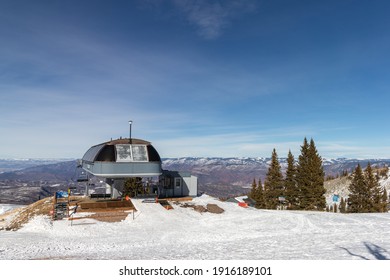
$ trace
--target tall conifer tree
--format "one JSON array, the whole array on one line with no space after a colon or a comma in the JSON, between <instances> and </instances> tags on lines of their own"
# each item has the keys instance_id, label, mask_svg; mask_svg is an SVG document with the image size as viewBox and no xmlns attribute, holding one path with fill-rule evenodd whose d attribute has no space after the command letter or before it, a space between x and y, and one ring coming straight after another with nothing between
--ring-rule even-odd
<instances>
[{"instance_id":1,"label":"tall conifer tree","mask_svg":"<svg viewBox=\"0 0 390 280\"><path fill-rule=\"evenodd\" d=\"M259 177L258 184L256 192L256 196L257 198L255 207L258 208L265 208L264 194L263 187L262 183L260 178Z\"/></svg>"},{"instance_id":2,"label":"tall conifer tree","mask_svg":"<svg viewBox=\"0 0 390 280\"><path fill-rule=\"evenodd\" d=\"M256 194L257 188L257 184L255 179L253 179L251 190L250 194L249 192L249 197L255 200L256 200Z\"/></svg>"},{"instance_id":3,"label":"tall conifer tree","mask_svg":"<svg viewBox=\"0 0 390 280\"><path fill-rule=\"evenodd\" d=\"M386 188L383 189L382 198L382 211L380 212L388 212L388 197Z\"/></svg>"},{"instance_id":4,"label":"tall conifer tree","mask_svg":"<svg viewBox=\"0 0 390 280\"><path fill-rule=\"evenodd\" d=\"M255 201L255 207L258 208L265 208L264 201L263 188L262 183L260 178L258 184L257 184L255 179L254 179L252 184L252 188L250 193L249 196L251 198Z\"/></svg>"},{"instance_id":5,"label":"tall conifer tree","mask_svg":"<svg viewBox=\"0 0 390 280\"><path fill-rule=\"evenodd\" d=\"M298 207L298 201L299 203L298 196L299 194L296 181L296 169L294 156L292 154L290 149L288 154L287 161L287 167L285 181L285 193L286 199L289 204L288 210L289 209L297 209Z\"/></svg>"},{"instance_id":6,"label":"tall conifer tree","mask_svg":"<svg viewBox=\"0 0 390 280\"><path fill-rule=\"evenodd\" d=\"M368 190L366 184L364 175L360 164L358 164L353 174L352 180L349 186L349 190L350 192L348 200L349 207L348 208L348 212L357 213L364 213L369 211L370 200Z\"/></svg>"},{"instance_id":7,"label":"tall conifer tree","mask_svg":"<svg viewBox=\"0 0 390 280\"><path fill-rule=\"evenodd\" d=\"M324 187L324 173L322 165L322 159L318 153L313 139L311 139L310 145L305 137L303 144L301 147L301 155L299 156L296 177L297 184L299 192L298 199L299 208L306 210L324 210L326 206L326 203L324 195L326 191Z\"/></svg>"},{"instance_id":8,"label":"tall conifer tree","mask_svg":"<svg viewBox=\"0 0 390 280\"><path fill-rule=\"evenodd\" d=\"M368 163L364 173L367 192L367 193L369 197L368 207L367 205L368 212L381 212L382 208L382 204L381 202L382 198L381 189L376 175L375 175L370 163Z\"/></svg>"},{"instance_id":9,"label":"tall conifer tree","mask_svg":"<svg viewBox=\"0 0 390 280\"><path fill-rule=\"evenodd\" d=\"M296 170L297 193L298 193L297 201L297 205L299 209L306 209L308 205L307 196L309 192L309 184L310 186L307 169L308 171L308 157L309 159L308 151L309 147L306 136L301 147L301 153L298 158L298 164Z\"/></svg>"},{"instance_id":10,"label":"tall conifer tree","mask_svg":"<svg viewBox=\"0 0 390 280\"><path fill-rule=\"evenodd\" d=\"M311 185L312 199L311 208L314 210L318 210L323 211L326 206L326 201L325 196L326 190L324 186L324 179L325 175L322 163L322 159L318 152L313 139L311 139L309 146L309 157L310 177Z\"/></svg>"},{"instance_id":11,"label":"tall conifer tree","mask_svg":"<svg viewBox=\"0 0 390 280\"><path fill-rule=\"evenodd\" d=\"M281 167L278 159L277 154L275 149L273 149L271 161L271 164L268 170L265 181L264 186L264 195L265 205L267 209L276 209L278 204L278 197L284 195L284 183L283 176L281 172Z\"/></svg>"}]
</instances>

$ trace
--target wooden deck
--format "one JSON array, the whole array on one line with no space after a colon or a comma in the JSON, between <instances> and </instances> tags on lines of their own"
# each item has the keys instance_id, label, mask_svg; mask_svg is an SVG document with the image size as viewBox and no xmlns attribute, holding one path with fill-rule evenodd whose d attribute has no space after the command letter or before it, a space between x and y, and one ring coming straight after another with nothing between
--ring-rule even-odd
<instances>
[{"instance_id":1,"label":"wooden deck","mask_svg":"<svg viewBox=\"0 0 390 280\"><path fill-rule=\"evenodd\" d=\"M94 199L82 197L72 199L70 203L71 207L71 213L76 207L76 211L68 220L79 220L88 218L106 222L119 222L125 220L127 216L135 211L137 211L130 199L128 200ZM77 213L81 213L86 212L91 214L84 216L77 216Z\"/></svg>"}]
</instances>

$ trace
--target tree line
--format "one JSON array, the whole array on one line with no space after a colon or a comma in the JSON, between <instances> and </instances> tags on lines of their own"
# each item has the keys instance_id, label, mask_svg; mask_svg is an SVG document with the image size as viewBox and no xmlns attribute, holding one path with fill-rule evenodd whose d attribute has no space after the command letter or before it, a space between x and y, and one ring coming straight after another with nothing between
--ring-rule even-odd
<instances>
[{"instance_id":1,"label":"tree line","mask_svg":"<svg viewBox=\"0 0 390 280\"><path fill-rule=\"evenodd\" d=\"M380 177L388 178L389 167L374 169L369 162L364 172L359 163L350 176L351 180L348 188L350 193L348 198L342 198L338 206L337 203L326 207L328 212L355 213L389 212L389 197L386 188L380 186L379 181Z\"/></svg>"},{"instance_id":2,"label":"tree line","mask_svg":"<svg viewBox=\"0 0 390 280\"><path fill-rule=\"evenodd\" d=\"M274 209L281 207L292 210L313 210L324 211L326 207L324 180L325 175L322 163L322 159L318 152L313 139L309 141L305 137L301 149L301 153L296 164L293 154L289 151L287 159L287 168L285 178L282 173L276 150L273 149L270 165L267 172L265 180L263 185L260 179L257 184L255 178L252 185L252 189L249 195L255 202L257 208Z\"/></svg>"},{"instance_id":3,"label":"tree line","mask_svg":"<svg viewBox=\"0 0 390 280\"><path fill-rule=\"evenodd\" d=\"M385 188L380 186L377 174L374 173L373 169L369 162L364 172L359 163L352 175L352 179L349 188L350 193L347 202L342 206L346 209L340 209L341 211L353 213L388 212L388 197L387 192Z\"/></svg>"},{"instance_id":4,"label":"tree line","mask_svg":"<svg viewBox=\"0 0 390 280\"><path fill-rule=\"evenodd\" d=\"M325 176L322 163L322 159L318 152L313 139L309 142L305 137L300 152L297 162L290 150L287 159L287 169L283 177L277 153L275 149L273 149L270 165L267 172L263 185L260 178L257 183L254 178L249 196L255 201L255 207L265 209L277 209L281 208L291 210L306 210L329 211L329 206L327 206L325 196L326 190L324 186ZM340 213L355 213L388 212L388 195L386 189L380 186L378 175L373 170L369 163L364 172L359 163L352 175L352 179L348 188L350 193L348 199L342 199L339 206ZM337 207L332 205L331 207L337 212Z\"/></svg>"}]
</instances>

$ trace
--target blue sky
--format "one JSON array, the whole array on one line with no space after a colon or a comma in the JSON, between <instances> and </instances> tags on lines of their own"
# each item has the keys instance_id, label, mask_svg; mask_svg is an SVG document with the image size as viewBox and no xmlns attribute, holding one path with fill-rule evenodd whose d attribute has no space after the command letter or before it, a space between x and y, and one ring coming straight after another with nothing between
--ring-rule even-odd
<instances>
[{"instance_id":1,"label":"blue sky","mask_svg":"<svg viewBox=\"0 0 390 280\"><path fill-rule=\"evenodd\" d=\"M313 138L322 157L390 158L389 106L390 102L390 1L296 1L292 0L246 1L142 0L90 1L36 1L0 0L0 158L80 158L90 146L129 134L128 120L133 120L132 136L151 141L163 157L201 156L232 157L269 157L274 147L282 158L290 148L297 157L304 137Z\"/></svg>"}]
</instances>

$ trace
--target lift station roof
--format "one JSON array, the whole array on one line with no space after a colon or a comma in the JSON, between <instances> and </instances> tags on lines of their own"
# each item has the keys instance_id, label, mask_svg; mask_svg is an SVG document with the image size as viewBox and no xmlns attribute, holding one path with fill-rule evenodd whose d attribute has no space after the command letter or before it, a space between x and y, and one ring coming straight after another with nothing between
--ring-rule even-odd
<instances>
[{"instance_id":1,"label":"lift station roof","mask_svg":"<svg viewBox=\"0 0 390 280\"><path fill-rule=\"evenodd\" d=\"M143 177L150 177L162 175L161 163L161 159L158 153L151 143L145 140L124 138L125 139L120 139L114 140L93 146L85 153L82 159L82 168L91 174L101 177L110 178Z\"/></svg>"}]
</instances>

